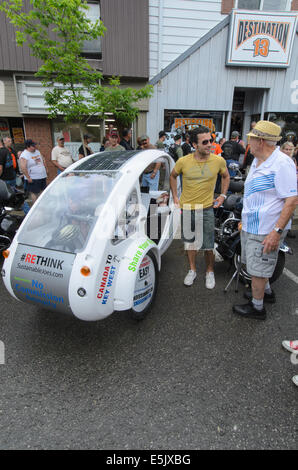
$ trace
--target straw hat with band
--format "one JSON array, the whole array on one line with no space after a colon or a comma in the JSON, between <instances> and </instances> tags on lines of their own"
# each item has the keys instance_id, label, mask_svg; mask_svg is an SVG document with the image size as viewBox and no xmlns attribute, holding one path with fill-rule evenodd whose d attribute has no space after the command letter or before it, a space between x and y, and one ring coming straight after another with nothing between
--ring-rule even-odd
<instances>
[{"instance_id":1,"label":"straw hat with band","mask_svg":"<svg viewBox=\"0 0 298 470\"><path fill-rule=\"evenodd\" d=\"M259 121L255 126L247 135L247 137L251 137L272 141L279 141L283 138L280 136L281 130L280 126L272 122L268 121Z\"/></svg>"}]
</instances>

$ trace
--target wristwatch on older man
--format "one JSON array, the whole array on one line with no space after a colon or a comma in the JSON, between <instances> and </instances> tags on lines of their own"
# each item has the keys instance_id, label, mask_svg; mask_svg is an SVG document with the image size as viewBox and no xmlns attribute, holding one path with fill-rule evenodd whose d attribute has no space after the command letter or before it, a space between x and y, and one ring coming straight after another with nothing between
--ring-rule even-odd
<instances>
[{"instance_id":1,"label":"wristwatch on older man","mask_svg":"<svg viewBox=\"0 0 298 470\"><path fill-rule=\"evenodd\" d=\"M274 229L277 233L281 235L283 233L283 229L282 229L278 227L274 227Z\"/></svg>"}]
</instances>

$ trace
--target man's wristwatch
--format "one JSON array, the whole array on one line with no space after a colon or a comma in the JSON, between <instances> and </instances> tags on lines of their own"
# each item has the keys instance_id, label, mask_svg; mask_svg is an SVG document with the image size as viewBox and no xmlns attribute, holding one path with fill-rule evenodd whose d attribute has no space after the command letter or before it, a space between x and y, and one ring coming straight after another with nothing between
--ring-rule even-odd
<instances>
[{"instance_id":1,"label":"man's wristwatch","mask_svg":"<svg viewBox=\"0 0 298 470\"><path fill-rule=\"evenodd\" d=\"M228 197L224 194L220 194L220 197L223 197L225 199Z\"/></svg>"},{"instance_id":2,"label":"man's wristwatch","mask_svg":"<svg viewBox=\"0 0 298 470\"><path fill-rule=\"evenodd\" d=\"M274 227L274 229L277 233L281 235L283 233L283 229L282 229L278 227Z\"/></svg>"}]
</instances>

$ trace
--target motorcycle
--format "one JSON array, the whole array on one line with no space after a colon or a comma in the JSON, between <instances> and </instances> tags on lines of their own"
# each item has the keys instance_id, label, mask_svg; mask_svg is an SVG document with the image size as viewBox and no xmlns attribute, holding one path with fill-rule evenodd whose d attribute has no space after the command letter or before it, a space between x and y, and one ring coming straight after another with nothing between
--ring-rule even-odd
<instances>
[{"instance_id":1,"label":"motorcycle","mask_svg":"<svg viewBox=\"0 0 298 470\"><path fill-rule=\"evenodd\" d=\"M22 207L25 199L24 193L18 190L14 190L11 186L7 184L2 180L0 180L0 254L10 246L15 235L24 218L24 215L19 215L12 212L17 211Z\"/></svg>"},{"instance_id":2,"label":"motorcycle","mask_svg":"<svg viewBox=\"0 0 298 470\"><path fill-rule=\"evenodd\" d=\"M226 260L235 268L234 274L227 285L224 290L226 292L234 279L236 278L236 290L237 292L239 280L248 286L250 285L251 277L246 270L246 268L241 262L241 249L240 230L241 215L243 204L243 199L242 195L236 194L230 194L225 201L223 205L215 209L215 252L217 259ZM285 264L285 254L293 254L292 250L284 241L279 248L278 259L273 275L269 280L271 284L277 280L282 274Z\"/></svg>"}]
</instances>

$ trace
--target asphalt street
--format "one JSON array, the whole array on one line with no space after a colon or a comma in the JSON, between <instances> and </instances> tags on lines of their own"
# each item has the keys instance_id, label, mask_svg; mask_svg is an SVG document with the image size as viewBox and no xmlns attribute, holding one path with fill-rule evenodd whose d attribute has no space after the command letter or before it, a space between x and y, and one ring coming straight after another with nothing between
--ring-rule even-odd
<instances>
[{"instance_id":1,"label":"asphalt street","mask_svg":"<svg viewBox=\"0 0 298 470\"><path fill-rule=\"evenodd\" d=\"M144 321L138 323L131 319L128 313L116 313L101 322L87 323L18 302L11 298L0 280L0 340L5 344L5 364L0 365L1 386L0 391L0 449L7 449L273 449L297 449L298 437L298 388L290 381L293 375L298 374L298 366L291 363L289 354L281 348L281 340L298 338L298 301L297 284L284 275L274 284L279 303L268 307L268 319L264 322L239 318L232 313L232 304L236 301L242 302L243 285L236 294L233 286L226 295L222 291L231 273L226 263L216 263L216 288L209 292L204 286L202 258L198 259L199 276L192 287L187 288L182 285L188 267L179 241L175 241L163 257L158 292L154 308ZM296 255L287 257L286 267L298 277L298 231L297 238L289 241Z\"/></svg>"}]
</instances>

